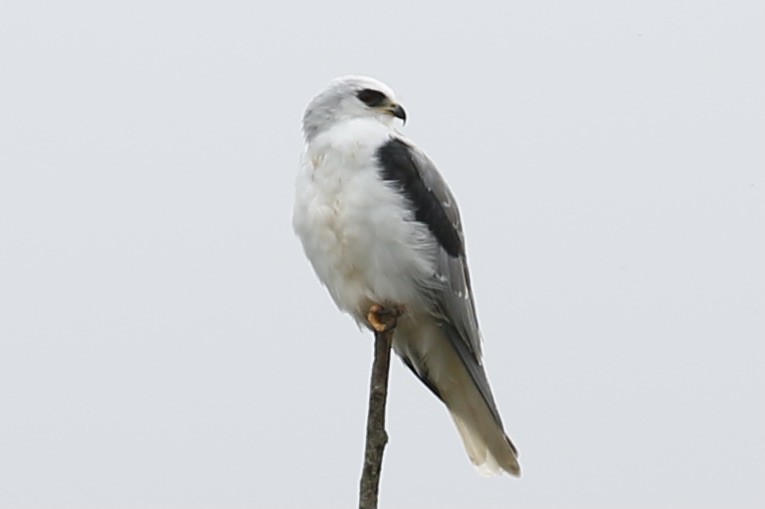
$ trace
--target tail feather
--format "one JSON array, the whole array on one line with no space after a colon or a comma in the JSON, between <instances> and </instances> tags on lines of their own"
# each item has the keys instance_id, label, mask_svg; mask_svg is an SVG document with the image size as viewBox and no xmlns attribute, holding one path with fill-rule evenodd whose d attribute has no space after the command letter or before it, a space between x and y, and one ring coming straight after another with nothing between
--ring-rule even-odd
<instances>
[{"instance_id":1,"label":"tail feather","mask_svg":"<svg viewBox=\"0 0 765 509\"><path fill-rule=\"evenodd\" d=\"M461 357L446 336L444 330L436 323L423 320L415 323L402 321L397 328L393 347L409 367L446 405L458 430L470 459L482 475L494 475L504 471L515 476L521 476L515 448L505 433L495 408L490 408L487 398L493 403L493 398L483 396L473 377L479 372L485 385L484 392L489 390L482 367L477 364L472 366L474 373L470 373Z\"/></svg>"},{"instance_id":2,"label":"tail feather","mask_svg":"<svg viewBox=\"0 0 765 509\"><path fill-rule=\"evenodd\" d=\"M450 396L445 401L455 424L460 434L469 457L481 474L489 476L498 474L503 470L511 475L520 476L520 468L515 449L503 430L494 420L488 411L472 407L469 400L459 396ZM484 403L479 398L478 403Z\"/></svg>"}]
</instances>

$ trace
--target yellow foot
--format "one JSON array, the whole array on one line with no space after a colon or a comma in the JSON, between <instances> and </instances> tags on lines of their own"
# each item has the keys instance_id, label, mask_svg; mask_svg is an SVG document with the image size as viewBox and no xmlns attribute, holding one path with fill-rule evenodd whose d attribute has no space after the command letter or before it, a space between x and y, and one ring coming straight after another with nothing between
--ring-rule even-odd
<instances>
[{"instance_id":1,"label":"yellow foot","mask_svg":"<svg viewBox=\"0 0 765 509\"><path fill-rule=\"evenodd\" d=\"M369 309L367 315L367 320L369 324L376 332L381 333L394 329L397 323L397 318L403 314L403 308L395 306L385 307L374 303Z\"/></svg>"}]
</instances>

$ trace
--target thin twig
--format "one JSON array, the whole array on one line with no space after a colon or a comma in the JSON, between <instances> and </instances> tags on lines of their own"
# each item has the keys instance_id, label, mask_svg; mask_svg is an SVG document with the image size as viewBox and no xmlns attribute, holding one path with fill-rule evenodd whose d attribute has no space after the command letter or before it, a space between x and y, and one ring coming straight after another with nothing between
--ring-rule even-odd
<instances>
[{"instance_id":1,"label":"thin twig","mask_svg":"<svg viewBox=\"0 0 765 509\"><path fill-rule=\"evenodd\" d=\"M390 362L390 354L395 324L395 318L393 325L383 332L375 332L375 353L371 376L365 452L360 488L359 509L377 509L379 483L384 449L388 440L388 436L385 430L385 414Z\"/></svg>"}]
</instances>

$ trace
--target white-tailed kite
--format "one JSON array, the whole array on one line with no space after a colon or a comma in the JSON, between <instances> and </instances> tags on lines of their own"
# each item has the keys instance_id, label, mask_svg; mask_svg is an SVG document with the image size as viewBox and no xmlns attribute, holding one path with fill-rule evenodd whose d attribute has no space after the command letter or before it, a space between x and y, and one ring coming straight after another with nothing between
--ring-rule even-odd
<instances>
[{"instance_id":1,"label":"white-tailed kite","mask_svg":"<svg viewBox=\"0 0 765 509\"><path fill-rule=\"evenodd\" d=\"M306 146L296 188L293 226L315 271L338 307L368 327L370 309L395 309L401 312L393 339L393 349L421 381L445 403L462 438L469 457L482 473L493 474L503 470L517 477L520 473L516 449L505 432L482 364L480 338L465 253L464 239L457 204L446 184L428 157L393 127L395 118L406 120L405 111L397 101L391 88L369 77L347 76L336 79L309 103L302 120Z\"/></svg>"}]
</instances>

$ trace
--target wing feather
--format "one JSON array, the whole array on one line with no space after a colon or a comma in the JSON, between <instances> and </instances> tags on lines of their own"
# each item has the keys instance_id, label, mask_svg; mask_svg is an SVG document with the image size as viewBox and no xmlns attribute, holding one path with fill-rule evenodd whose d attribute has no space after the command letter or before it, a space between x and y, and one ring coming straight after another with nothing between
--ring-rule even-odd
<instances>
[{"instance_id":1,"label":"wing feather","mask_svg":"<svg viewBox=\"0 0 765 509\"><path fill-rule=\"evenodd\" d=\"M425 290L433 303L433 313L472 378L500 426L501 422L481 361L481 340L466 258L461 220L456 200L435 166L425 154L404 138L396 136L379 149L378 156L384 179L396 183L408 198L415 212L415 219L426 224L437 241L434 255L437 273L433 275L434 284ZM426 374L413 370L433 391Z\"/></svg>"},{"instance_id":2,"label":"wing feather","mask_svg":"<svg viewBox=\"0 0 765 509\"><path fill-rule=\"evenodd\" d=\"M422 182L442 211L455 235L460 239L460 251L454 255L440 243L436 254L437 272L436 277L443 283L436 292L434 301L442 319L451 324L457 330L460 339L464 342L475 361L481 364L481 340L467 262L464 237L459 210L455 198L433 163L424 153L408 142L404 142L412 165Z\"/></svg>"}]
</instances>

